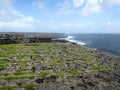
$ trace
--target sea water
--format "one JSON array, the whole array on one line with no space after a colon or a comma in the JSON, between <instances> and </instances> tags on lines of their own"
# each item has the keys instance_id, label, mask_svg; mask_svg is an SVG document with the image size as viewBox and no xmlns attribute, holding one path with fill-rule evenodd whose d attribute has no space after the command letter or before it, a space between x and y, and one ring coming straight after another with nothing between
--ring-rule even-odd
<instances>
[{"instance_id":1,"label":"sea water","mask_svg":"<svg viewBox=\"0 0 120 90\"><path fill-rule=\"evenodd\" d=\"M105 51L116 55L120 55L120 34L69 34L67 38L65 39L67 40L71 42L72 42L82 45L89 47L95 48L99 50Z\"/></svg>"}]
</instances>

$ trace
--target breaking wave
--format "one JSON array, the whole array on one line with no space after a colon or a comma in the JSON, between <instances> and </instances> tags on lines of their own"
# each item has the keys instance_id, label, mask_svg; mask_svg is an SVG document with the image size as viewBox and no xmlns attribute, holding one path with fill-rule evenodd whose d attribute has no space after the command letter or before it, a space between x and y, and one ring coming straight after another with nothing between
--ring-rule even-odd
<instances>
[{"instance_id":1,"label":"breaking wave","mask_svg":"<svg viewBox=\"0 0 120 90\"><path fill-rule=\"evenodd\" d=\"M86 45L86 43L83 43L85 42L75 40L75 37L73 36L69 36L66 38L64 39L67 40L67 41L75 43L81 45Z\"/></svg>"}]
</instances>

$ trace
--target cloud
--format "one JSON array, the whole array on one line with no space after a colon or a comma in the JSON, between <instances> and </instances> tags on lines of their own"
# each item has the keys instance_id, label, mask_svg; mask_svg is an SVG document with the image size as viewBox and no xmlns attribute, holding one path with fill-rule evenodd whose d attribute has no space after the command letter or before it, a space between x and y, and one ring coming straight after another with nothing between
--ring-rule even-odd
<instances>
[{"instance_id":1,"label":"cloud","mask_svg":"<svg viewBox=\"0 0 120 90\"><path fill-rule=\"evenodd\" d=\"M76 23L71 23L67 22L69 23L62 23L58 26L62 28L68 28L66 29L71 28L82 28L94 26L92 22L86 22L82 23L84 22Z\"/></svg>"},{"instance_id":2,"label":"cloud","mask_svg":"<svg viewBox=\"0 0 120 90\"><path fill-rule=\"evenodd\" d=\"M68 14L66 15L74 13L74 10L72 8L73 4L71 0L63 0L65 1L61 3L57 3L58 8L59 6L59 11L58 9L57 14L61 15L65 15Z\"/></svg>"},{"instance_id":3,"label":"cloud","mask_svg":"<svg viewBox=\"0 0 120 90\"><path fill-rule=\"evenodd\" d=\"M100 3L103 1L99 0L101 1L97 0L86 0L86 3L84 7L83 7L81 12L79 12L83 14L82 15L86 16L90 14L98 13L102 11L102 6L101 8Z\"/></svg>"},{"instance_id":4,"label":"cloud","mask_svg":"<svg viewBox=\"0 0 120 90\"><path fill-rule=\"evenodd\" d=\"M120 5L120 0L72 0L72 3L71 0L64 0L64 2L59 5L61 8L60 12L64 14L65 13L69 14L74 13L75 15L75 12L83 15L84 16L92 15L98 13L104 12L105 9L107 9L106 6L110 6L110 7L114 5ZM78 8L80 9L76 11L76 8Z\"/></svg>"},{"instance_id":5,"label":"cloud","mask_svg":"<svg viewBox=\"0 0 120 90\"><path fill-rule=\"evenodd\" d=\"M61 26L64 27L72 27L72 24L70 23L62 23Z\"/></svg>"},{"instance_id":6,"label":"cloud","mask_svg":"<svg viewBox=\"0 0 120 90\"><path fill-rule=\"evenodd\" d=\"M84 0L73 0L73 4L75 8L82 6L84 4Z\"/></svg>"},{"instance_id":7,"label":"cloud","mask_svg":"<svg viewBox=\"0 0 120 90\"><path fill-rule=\"evenodd\" d=\"M120 5L120 0L83 0L86 1L85 4L85 5L80 12L82 15L86 16L97 13L101 13L102 12L106 9L108 9L105 7L111 7L115 5Z\"/></svg>"},{"instance_id":8,"label":"cloud","mask_svg":"<svg viewBox=\"0 0 120 90\"><path fill-rule=\"evenodd\" d=\"M0 0L0 5L7 5L8 6L12 4L15 0Z\"/></svg>"},{"instance_id":9,"label":"cloud","mask_svg":"<svg viewBox=\"0 0 120 90\"><path fill-rule=\"evenodd\" d=\"M33 7L37 7L42 10L46 10L47 9L45 0L44 2L42 1L35 0L32 4Z\"/></svg>"},{"instance_id":10,"label":"cloud","mask_svg":"<svg viewBox=\"0 0 120 90\"><path fill-rule=\"evenodd\" d=\"M64 0L64 1L65 2L59 3L56 5L61 7L61 9L70 9L72 5L71 1L69 0Z\"/></svg>"},{"instance_id":11,"label":"cloud","mask_svg":"<svg viewBox=\"0 0 120 90\"><path fill-rule=\"evenodd\" d=\"M120 0L107 0L103 2L105 3L105 4L109 6L118 5L120 5Z\"/></svg>"},{"instance_id":12,"label":"cloud","mask_svg":"<svg viewBox=\"0 0 120 90\"><path fill-rule=\"evenodd\" d=\"M48 27L45 27L45 29L48 29L49 27L49 30L53 30L61 32L65 32L68 31L69 33L69 30L77 30L88 28L92 27L95 25L91 22L81 22L77 23L69 22L64 22L58 23L60 22L56 23L55 22L53 23L49 23L49 25L44 25ZM72 31L72 32L73 32L74 31Z\"/></svg>"},{"instance_id":13,"label":"cloud","mask_svg":"<svg viewBox=\"0 0 120 90\"><path fill-rule=\"evenodd\" d=\"M109 21L107 21L106 24L108 26L110 26L112 23Z\"/></svg>"},{"instance_id":14,"label":"cloud","mask_svg":"<svg viewBox=\"0 0 120 90\"><path fill-rule=\"evenodd\" d=\"M35 19L33 17L29 16L25 16L21 14L14 10L10 10L9 9L9 13L7 12L8 10L6 11L5 9L4 11L4 15L2 16L1 14L0 21L0 28L6 28L7 26L8 30L10 28L33 28L33 25L31 24L35 23Z\"/></svg>"},{"instance_id":15,"label":"cloud","mask_svg":"<svg viewBox=\"0 0 120 90\"><path fill-rule=\"evenodd\" d=\"M103 0L64 0L64 2L63 3L59 3L57 4L60 8L60 10L58 12L62 14L77 14L78 13L83 15L84 16L88 16L88 15L102 12L102 8L101 3L103 3ZM78 8L78 10L75 9Z\"/></svg>"},{"instance_id":16,"label":"cloud","mask_svg":"<svg viewBox=\"0 0 120 90\"><path fill-rule=\"evenodd\" d=\"M34 19L32 17L28 16L27 17L25 16L19 19L14 20L14 21L9 22L7 23L11 26L9 27L18 28L29 28L27 27L33 28L34 26L33 25Z\"/></svg>"},{"instance_id":17,"label":"cloud","mask_svg":"<svg viewBox=\"0 0 120 90\"><path fill-rule=\"evenodd\" d=\"M86 4L90 5L94 5L98 4L99 0L86 0Z\"/></svg>"},{"instance_id":18,"label":"cloud","mask_svg":"<svg viewBox=\"0 0 120 90\"><path fill-rule=\"evenodd\" d=\"M45 14L50 15L67 15L74 14L78 15L79 14L84 16L95 15L93 14L98 14L105 11L105 9L109 9L107 8L105 8L109 6L110 7L114 5L120 5L120 0L61 0L55 1L54 5L54 9L50 7L52 6L48 5L51 4L50 1L51 0L33 0L35 1L31 4L35 7L37 7L41 10L43 10Z\"/></svg>"},{"instance_id":19,"label":"cloud","mask_svg":"<svg viewBox=\"0 0 120 90\"><path fill-rule=\"evenodd\" d=\"M26 16L22 14L13 8L12 4L14 0L0 0L0 7L1 5L0 10L0 28L1 30L4 29L8 31L13 30L17 30L15 31L24 29L25 31L26 27L28 29L34 29L35 27L36 20L32 17L30 16Z\"/></svg>"},{"instance_id":20,"label":"cloud","mask_svg":"<svg viewBox=\"0 0 120 90\"><path fill-rule=\"evenodd\" d=\"M86 16L92 14L101 12L101 7L98 5L86 5L82 10L82 15Z\"/></svg>"},{"instance_id":21,"label":"cloud","mask_svg":"<svg viewBox=\"0 0 120 90\"><path fill-rule=\"evenodd\" d=\"M37 8L41 11L46 15L51 15L52 13L51 12L53 9L51 11L51 7L49 7L49 0L34 0L32 3L32 7L35 8Z\"/></svg>"}]
</instances>

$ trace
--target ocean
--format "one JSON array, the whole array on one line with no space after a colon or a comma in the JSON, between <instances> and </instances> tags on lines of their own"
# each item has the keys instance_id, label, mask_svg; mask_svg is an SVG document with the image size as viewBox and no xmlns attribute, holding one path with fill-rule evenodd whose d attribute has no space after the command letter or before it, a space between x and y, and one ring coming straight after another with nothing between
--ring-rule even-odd
<instances>
[{"instance_id":1,"label":"ocean","mask_svg":"<svg viewBox=\"0 0 120 90\"><path fill-rule=\"evenodd\" d=\"M67 38L65 39L67 40L71 42L72 42L85 46L95 48L99 50L100 50L111 53L112 54L119 55L120 57L120 34L69 34Z\"/></svg>"}]
</instances>

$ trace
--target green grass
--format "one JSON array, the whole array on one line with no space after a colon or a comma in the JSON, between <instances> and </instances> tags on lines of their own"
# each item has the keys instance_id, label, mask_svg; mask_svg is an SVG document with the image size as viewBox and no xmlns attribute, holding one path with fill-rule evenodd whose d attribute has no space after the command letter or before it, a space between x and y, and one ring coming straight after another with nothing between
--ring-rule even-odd
<instances>
[{"instance_id":1,"label":"green grass","mask_svg":"<svg viewBox=\"0 0 120 90\"><path fill-rule=\"evenodd\" d=\"M7 63L0 63L0 69L6 68L8 65Z\"/></svg>"},{"instance_id":2,"label":"green grass","mask_svg":"<svg viewBox=\"0 0 120 90\"><path fill-rule=\"evenodd\" d=\"M88 70L97 71L108 70L112 68L113 67L107 66L96 66L91 68Z\"/></svg>"},{"instance_id":3,"label":"green grass","mask_svg":"<svg viewBox=\"0 0 120 90\"><path fill-rule=\"evenodd\" d=\"M52 75L53 73L54 72L46 71L42 71L44 72L40 72L38 73L39 77L45 77L49 75Z\"/></svg>"},{"instance_id":4,"label":"green grass","mask_svg":"<svg viewBox=\"0 0 120 90\"><path fill-rule=\"evenodd\" d=\"M79 70L65 70L54 73L63 79L70 76L74 76L80 73L82 73L86 70L83 69ZM66 75L67 75L67 76L66 77Z\"/></svg>"},{"instance_id":5,"label":"green grass","mask_svg":"<svg viewBox=\"0 0 120 90\"><path fill-rule=\"evenodd\" d=\"M77 70L66 70L65 72L70 74L73 75L73 76L78 74L80 72Z\"/></svg>"},{"instance_id":6,"label":"green grass","mask_svg":"<svg viewBox=\"0 0 120 90\"><path fill-rule=\"evenodd\" d=\"M18 86L9 86L5 85L7 86L0 86L0 90L12 90L16 88L18 88Z\"/></svg>"},{"instance_id":7,"label":"green grass","mask_svg":"<svg viewBox=\"0 0 120 90\"><path fill-rule=\"evenodd\" d=\"M18 75L29 74L33 74L33 72L29 72L22 70L16 70L14 73L14 75Z\"/></svg>"},{"instance_id":8,"label":"green grass","mask_svg":"<svg viewBox=\"0 0 120 90\"><path fill-rule=\"evenodd\" d=\"M15 53L17 49L15 49L14 45L7 44L9 45L0 45L0 48L5 52L0 52L0 57L6 57L13 53Z\"/></svg>"},{"instance_id":9,"label":"green grass","mask_svg":"<svg viewBox=\"0 0 120 90\"><path fill-rule=\"evenodd\" d=\"M56 75L62 78L63 80L65 76L65 73L62 71L58 72L56 72Z\"/></svg>"},{"instance_id":10,"label":"green grass","mask_svg":"<svg viewBox=\"0 0 120 90\"><path fill-rule=\"evenodd\" d=\"M87 64L92 63L97 63L99 61L97 60L87 59L85 60L75 60L75 62L82 63L80 62L89 63Z\"/></svg>"},{"instance_id":11,"label":"green grass","mask_svg":"<svg viewBox=\"0 0 120 90\"><path fill-rule=\"evenodd\" d=\"M88 60L83 60L83 62L88 63L95 63L99 61L97 60L90 60L86 59Z\"/></svg>"},{"instance_id":12,"label":"green grass","mask_svg":"<svg viewBox=\"0 0 120 90\"><path fill-rule=\"evenodd\" d=\"M18 88L24 88L26 90L33 90L34 87L39 86L35 84L27 84L23 86L10 86L4 85L6 86L0 86L0 90L12 90Z\"/></svg>"},{"instance_id":13,"label":"green grass","mask_svg":"<svg viewBox=\"0 0 120 90\"><path fill-rule=\"evenodd\" d=\"M6 76L10 73L4 72L6 73L0 73L0 77L2 75Z\"/></svg>"},{"instance_id":14,"label":"green grass","mask_svg":"<svg viewBox=\"0 0 120 90\"><path fill-rule=\"evenodd\" d=\"M20 56L19 54L19 58L27 57L40 56L40 54L27 53L22 53Z\"/></svg>"},{"instance_id":15,"label":"green grass","mask_svg":"<svg viewBox=\"0 0 120 90\"><path fill-rule=\"evenodd\" d=\"M24 76L26 75L22 76L12 76L8 77L0 78L0 80L13 80L22 79L26 79L26 78L30 79L34 79L36 77L34 75Z\"/></svg>"},{"instance_id":16,"label":"green grass","mask_svg":"<svg viewBox=\"0 0 120 90\"><path fill-rule=\"evenodd\" d=\"M25 88L27 90L33 90L34 87L39 86L35 84L28 84L22 87Z\"/></svg>"},{"instance_id":17,"label":"green grass","mask_svg":"<svg viewBox=\"0 0 120 90\"><path fill-rule=\"evenodd\" d=\"M8 61L8 57L0 57L0 61Z\"/></svg>"}]
</instances>

